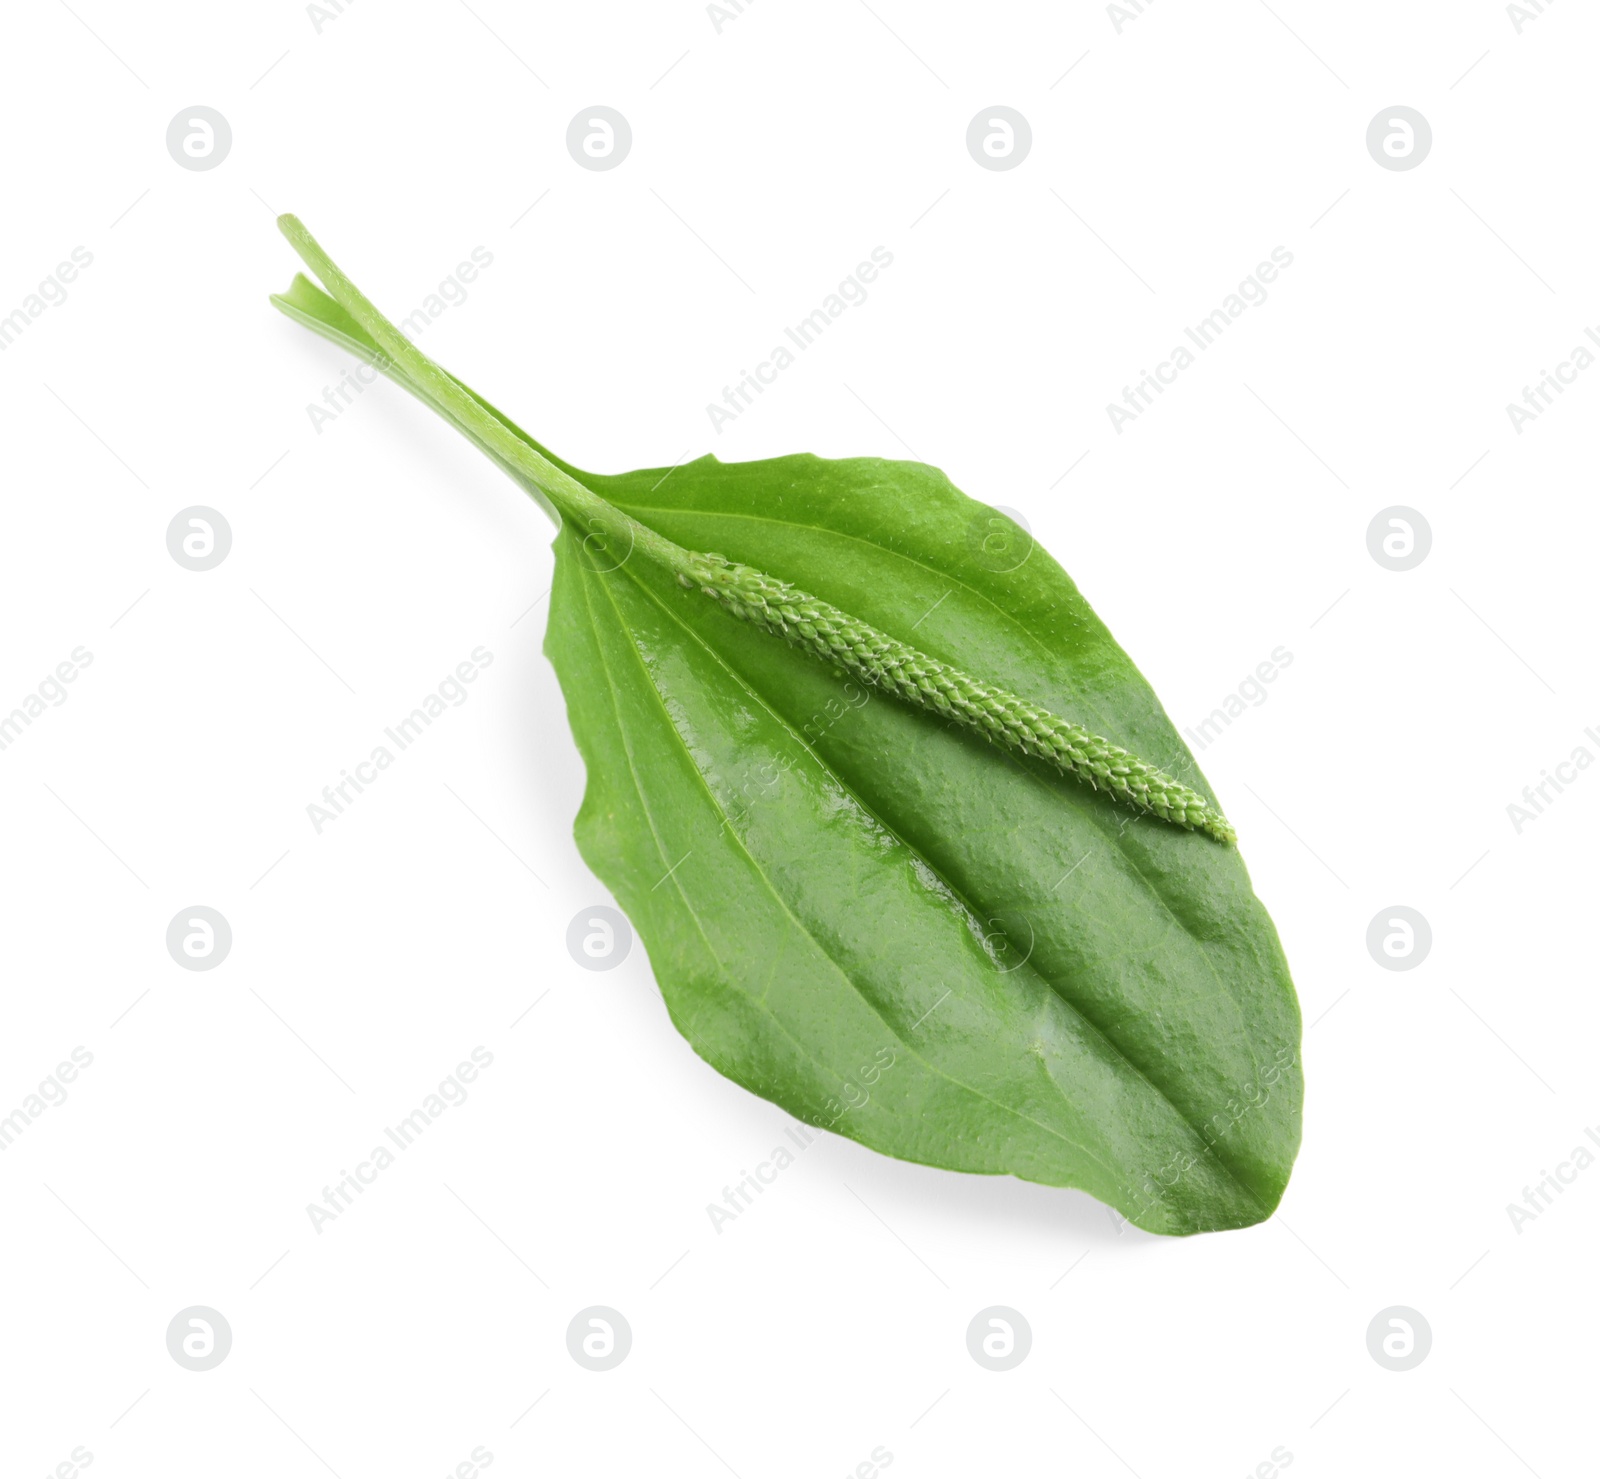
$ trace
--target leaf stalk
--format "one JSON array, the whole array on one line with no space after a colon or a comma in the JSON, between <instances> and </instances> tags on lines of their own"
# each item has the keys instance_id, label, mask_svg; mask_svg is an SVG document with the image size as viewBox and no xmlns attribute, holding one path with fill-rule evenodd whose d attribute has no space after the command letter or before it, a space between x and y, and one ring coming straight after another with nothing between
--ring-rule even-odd
<instances>
[{"instance_id":1,"label":"leaf stalk","mask_svg":"<svg viewBox=\"0 0 1600 1479\"><path fill-rule=\"evenodd\" d=\"M1013 754L1044 760L1062 772L1177 825L1232 844L1237 836L1221 812L1199 793L1123 748L1006 690L931 657L826 602L757 569L683 547L609 503L525 441L462 384L413 345L347 277L295 215L280 216L279 228L340 306L372 337L386 361L381 366L448 418L512 474L542 495L551 510L578 530L626 540L630 556L635 551L718 603L728 613L854 674L864 682L972 730ZM288 314L308 321L282 299L273 300Z\"/></svg>"}]
</instances>

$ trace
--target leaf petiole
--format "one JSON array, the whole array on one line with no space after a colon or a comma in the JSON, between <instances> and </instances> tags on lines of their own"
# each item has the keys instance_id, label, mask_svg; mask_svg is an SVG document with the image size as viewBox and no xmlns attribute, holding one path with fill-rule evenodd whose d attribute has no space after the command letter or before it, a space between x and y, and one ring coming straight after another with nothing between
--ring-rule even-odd
<instances>
[{"instance_id":1,"label":"leaf petiole","mask_svg":"<svg viewBox=\"0 0 1600 1479\"><path fill-rule=\"evenodd\" d=\"M682 586L699 590L737 618L849 671L863 681L979 733L1003 750L1041 760L1142 810L1231 844L1237 837L1230 823L1204 796L1125 749L1006 690L929 656L830 604L751 567L683 548L594 493L484 401L413 345L355 286L295 216L279 216L279 228L333 297L331 310L303 277L272 301L287 315L363 356L446 418L539 499L547 511L586 533L599 531L675 575Z\"/></svg>"}]
</instances>

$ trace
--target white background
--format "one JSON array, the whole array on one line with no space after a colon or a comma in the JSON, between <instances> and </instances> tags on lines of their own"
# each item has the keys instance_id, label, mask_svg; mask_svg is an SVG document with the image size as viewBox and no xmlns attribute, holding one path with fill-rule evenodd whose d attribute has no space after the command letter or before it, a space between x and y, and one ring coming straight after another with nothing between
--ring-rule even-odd
<instances>
[{"instance_id":1,"label":"white background","mask_svg":"<svg viewBox=\"0 0 1600 1479\"><path fill-rule=\"evenodd\" d=\"M1598 1124L1592 900L1600 770L1587 770L1519 833L1506 809L1600 725L1593 654L1597 366L1518 435L1504 409L1598 324L1592 13L1560 4L1520 28L1499 4L1158 3L1118 27L1097 4L756 3L720 28L691 2L525 7L502 0L362 0L318 26L297 4L42 2L7 10L1 315L81 245L94 262L0 354L6 524L0 547L0 710L10 711L80 644L94 660L0 758L5 953L0 1115L16 1110L78 1045L94 1063L0 1155L0 1468L43 1476L81 1446L101 1476L445 1476L482 1446L500 1474L847 1475L882 1447L898 1474L1250 1475L1282 1448L1295 1475L1592 1474L1597 1167L1519 1231L1505 1210ZM1077 580L1183 726L1195 726L1280 645L1293 663L1201 756L1284 939L1305 1011L1306 1142L1279 1216L1256 1229L1175 1242L1138 1233L1082 1194L911 1167L826 1136L719 1234L705 1208L781 1143L787 1118L705 1067L669 1025L641 947L609 973L580 971L564 945L570 919L606 898L570 841L584 778L541 644L551 564L544 516L466 443L387 383L317 430L306 410L351 362L267 305L298 265L273 224L293 209L391 315L409 312L480 245L494 263L428 331L424 347L572 460L598 470L789 453L919 455L976 496L1018 509ZM879 244L895 256L869 297L721 435L704 409ZM457 707L320 836L305 808L480 643L495 659ZM358 1202L317 1233L305 1209L479 1044L495 1063ZM1281 245L1294 265L1153 407L1118 435L1104 409ZM635 139L619 169L585 172L565 150L568 120L594 103L621 110ZM1010 172L980 170L963 142L974 113L1003 103L1031 121L1032 153ZM195 903L225 914L234 945L215 971L181 971L164 948L169 920ZM567 1322L591 1304L621 1310L634 1333L628 1360L595 1374L567 1355ZM196 1374L168 1356L167 1322L191 1304L220 1310L234 1333L227 1361ZM1034 1345L1012 1372L987 1372L966 1353L967 1322L991 1304L1022 1312ZM1434 146L1416 170L1381 169L1364 142L1373 115L1401 103L1430 120ZM169 120L199 103L227 117L234 143L217 169L182 170L164 147ZM1396 903L1426 916L1434 945L1416 970L1384 971L1366 950L1368 922ZM1393 1373L1367 1353L1368 1322L1395 1304L1422 1312L1434 1342L1421 1366ZM1367 525L1391 504L1419 510L1433 531L1428 559L1397 574L1368 554ZM206 574L168 556L167 523L196 503L226 515L234 547Z\"/></svg>"}]
</instances>

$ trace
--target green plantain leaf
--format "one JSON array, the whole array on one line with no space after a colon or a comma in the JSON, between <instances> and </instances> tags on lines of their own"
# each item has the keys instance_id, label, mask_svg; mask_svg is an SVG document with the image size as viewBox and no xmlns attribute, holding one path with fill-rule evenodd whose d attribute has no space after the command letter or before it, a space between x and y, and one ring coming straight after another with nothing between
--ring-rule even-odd
<instances>
[{"instance_id":1,"label":"green plantain leaf","mask_svg":"<svg viewBox=\"0 0 1600 1479\"><path fill-rule=\"evenodd\" d=\"M1299 1009L1276 933L1234 848L1122 805L1038 760L1020 758L735 619L634 550L615 529L567 520L559 533L546 650L558 673L589 782L575 831L582 854L634 921L677 1028L718 1071L804 1120L906 1160L1084 1189L1152 1232L1183 1234L1248 1225L1269 1217L1283 1193L1300 1139ZM1079 723L1215 799L1150 688L1061 568L1016 525L921 464L801 455L739 465L714 459L606 477L571 469L494 412L518 437L631 518L683 546L760 567L938 658ZM301 278L279 307L382 364L376 343L338 306ZM390 363L386 370L442 410Z\"/></svg>"}]
</instances>

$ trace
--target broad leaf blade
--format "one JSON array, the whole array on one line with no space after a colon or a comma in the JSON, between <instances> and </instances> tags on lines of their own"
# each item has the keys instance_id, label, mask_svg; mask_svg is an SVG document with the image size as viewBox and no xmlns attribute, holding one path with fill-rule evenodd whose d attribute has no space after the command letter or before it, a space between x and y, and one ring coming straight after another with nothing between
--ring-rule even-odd
<instances>
[{"instance_id":1,"label":"broad leaf blade","mask_svg":"<svg viewBox=\"0 0 1600 1479\"><path fill-rule=\"evenodd\" d=\"M1298 1009L1277 938L1234 849L1123 808L1045 766L1021 762L892 699L869 694L816 660L748 627L596 536L561 535L547 650L559 673L590 781L577 829L581 850L636 922L679 1030L723 1073L804 1118L906 1159L1084 1188L1153 1231L1189 1232L1255 1223L1280 1197L1299 1141ZM1208 790L1149 688L1059 567L1016 530L996 558L983 548L996 515L921 465L799 456L749 464L698 463L583 481L612 502L681 543L761 566L969 671L982 673Z\"/></svg>"},{"instance_id":2,"label":"broad leaf blade","mask_svg":"<svg viewBox=\"0 0 1600 1479\"><path fill-rule=\"evenodd\" d=\"M1300 1139L1299 1011L1281 948L1235 849L1113 805L1103 794L854 684L811 657L737 621L592 530L562 529L546 648L558 671L590 780L576 830L582 853L636 922L675 1022L701 1055L729 1077L805 1119L907 1160L1085 1189L1152 1231L1186 1233L1254 1224L1281 1198ZM697 463L608 477L579 472L475 397L521 439L620 508L680 543L752 564L1115 741L1210 796L1209 788L1144 680L1057 564L1000 515L921 464L798 456L748 464ZM374 357L373 340L322 291L300 278L278 306L346 348Z\"/></svg>"}]
</instances>

